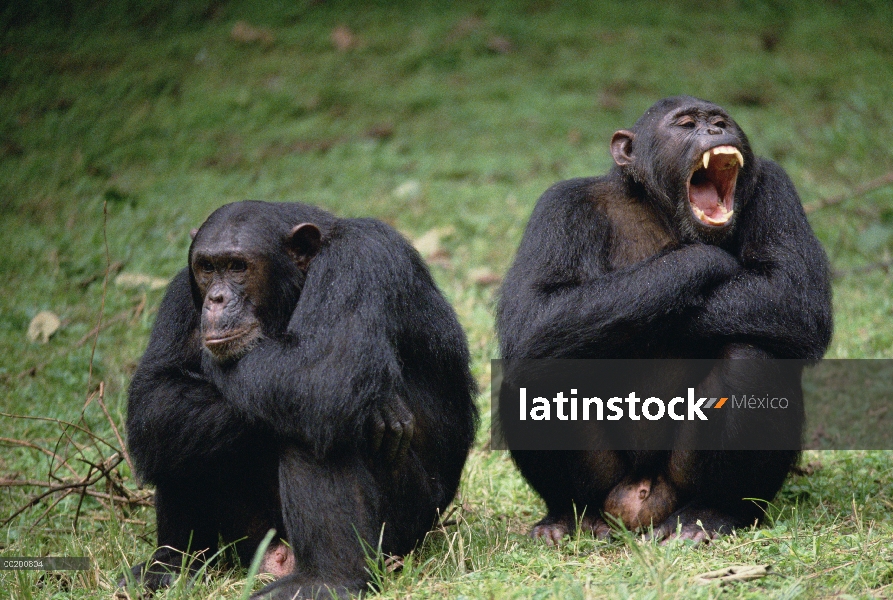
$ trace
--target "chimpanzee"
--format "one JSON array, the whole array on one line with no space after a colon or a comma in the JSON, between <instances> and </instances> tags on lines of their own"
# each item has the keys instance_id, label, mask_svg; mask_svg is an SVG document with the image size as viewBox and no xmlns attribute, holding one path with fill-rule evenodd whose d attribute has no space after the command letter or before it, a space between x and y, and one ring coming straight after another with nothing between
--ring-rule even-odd
<instances>
[{"instance_id":1,"label":"chimpanzee","mask_svg":"<svg viewBox=\"0 0 893 600\"><path fill-rule=\"evenodd\" d=\"M150 340L130 386L127 425L129 447L140 477L154 485L159 547L149 562L133 568L135 577L150 589L169 585L185 563L184 552L204 551L205 560L215 553L219 543L232 544L242 564L247 564L270 527L289 542L269 549L263 566L282 577L262 590L259 596L277 598L343 596L367 586L366 553L405 554L425 535L455 494L476 427L475 389L464 332L416 251L394 229L372 219L344 219L304 204L248 201L222 206L194 234L187 267L173 279L161 305ZM193 572L202 561L188 565Z\"/></svg>"},{"instance_id":2,"label":"chimpanzee","mask_svg":"<svg viewBox=\"0 0 893 600\"><path fill-rule=\"evenodd\" d=\"M746 135L721 106L692 97L681 96L659 100L630 129L615 132L609 146L616 166L605 176L565 180L546 190L535 207L515 259L502 288L496 316L501 352L505 359L577 358L690 359L765 358L817 360L829 345L832 325L828 260L810 228L792 182L776 163L753 155ZM678 537L699 542L759 520L763 511L752 499L772 500L798 456L798 450L714 451L682 449L675 441L671 451L512 451L512 455L522 474L547 503L547 514L530 533L552 545L575 527L575 513L585 527L600 535L610 531L600 515L608 513L632 529L654 524L653 534L660 539ZM749 361L722 360L700 385L719 387L735 378L737 366ZM732 421L722 431L729 441L748 434ZM802 395L798 370L790 393ZM792 425L799 433L803 420Z\"/></svg>"}]
</instances>

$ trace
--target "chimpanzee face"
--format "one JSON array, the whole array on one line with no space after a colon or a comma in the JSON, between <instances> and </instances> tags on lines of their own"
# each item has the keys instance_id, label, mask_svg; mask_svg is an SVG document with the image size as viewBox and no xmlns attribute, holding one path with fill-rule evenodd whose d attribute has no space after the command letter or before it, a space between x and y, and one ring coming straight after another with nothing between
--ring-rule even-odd
<instances>
[{"instance_id":1,"label":"chimpanzee face","mask_svg":"<svg viewBox=\"0 0 893 600\"><path fill-rule=\"evenodd\" d=\"M191 264L192 273L202 299L201 322L202 341L206 349L218 360L237 358L249 350L262 336L261 322L258 317L258 308L264 304L264 283L268 276L266 266L267 262L260 257L247 255L232 248L223 248L212 245L200 245L193 253Z\"/></svg>"},{"instance_id":2,"label":"chimpanzee face","mask_svg":"<svg viewBox=\"0 0 893 600\"><path fill-rule=\"evenodd\" d=\"M616 163L630 179L643 186L648 195L670 215L684 238L695 238L704 241L714 241L728 234L734 224L736 211L742 208L736 202L739 175L750 176L753 157L746 136L726 112L717 105L690 97L678 97L662 100L650 108L637 122L631 131L621 130L614 134L611 149Z\"/></svg>"},{"instance_id":3,"label":"chimpanzee face","mask_svg":"<svg viewBox=\"0 0 893 600\"><path fill-rule=\"evenodd\" d=\"M196 303L201 312L201 332L203 346L219 361L235 360L246 353L264 337L275 336L283 332L299 298L310 262L321 246L321 234L317 226L310 223L299 224L290 229L278 230L246 211L240 212L237 206L223 215L208 220L195 234L190 253L190 266Z\"/></svg>"}]
</instances>

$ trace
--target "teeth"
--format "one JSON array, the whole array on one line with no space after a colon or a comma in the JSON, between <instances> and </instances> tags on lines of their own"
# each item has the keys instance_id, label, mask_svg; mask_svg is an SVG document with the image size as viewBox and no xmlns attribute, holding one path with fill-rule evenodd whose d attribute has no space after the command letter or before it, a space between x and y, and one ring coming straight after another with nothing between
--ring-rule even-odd
<instances>
[{"instance_id":1,"label":"teeth","mask_svg":"<svg viewBox=\"0 0 893 600\"><path fill-rule=\"evenodd\" d=\"M738 162L740 167L744 167L744 160L740 151L732 146L719 146L711 149L705 152L702 157L703 169L708 169L711 155L717 155L721 154L728 155L734 155Z\"/></svg>"},{"instance_id":2,"label":"teeth","mask_svg":"<svg viewBox=\"0 0 893 600\"><path fill-rule=\"evenodd\" d=\"M723 225L729 221L734 213L734 211L726 211L724 207L722 207L722 216L718 219L706 216L704 212L695 205L690 205L697 218L704 223L714 225Z\"/></svg>"}]
</instances>

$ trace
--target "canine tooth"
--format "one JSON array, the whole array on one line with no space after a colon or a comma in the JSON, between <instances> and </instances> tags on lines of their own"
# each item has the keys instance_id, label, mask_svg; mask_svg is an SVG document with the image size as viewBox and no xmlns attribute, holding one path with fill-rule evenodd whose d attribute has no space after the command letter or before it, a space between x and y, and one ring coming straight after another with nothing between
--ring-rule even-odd
<instances>
[{"instance_id":1,"label":"canine tooth","mask_svg":"<svg viewBox=\"0 0 893 600\"><path fill-rule=\"evenodd\" d=\"M709 167L710 155L710 151L708 150L703 154L702 158L703 164L703 168L706 169Z\"/></svg>"},{"instance_id":2,"label":"canine tooth","mask_svg":"<svg viewBox=\"0 0 893 600\"><path fill-rule=\"evenodd\" d=\"M743 157L741 153L738 149L731 146L719 146L712 149L713 154L733 154L738 161L741 167L744 167L744 162Z\"/></svg>"}]
</instances>

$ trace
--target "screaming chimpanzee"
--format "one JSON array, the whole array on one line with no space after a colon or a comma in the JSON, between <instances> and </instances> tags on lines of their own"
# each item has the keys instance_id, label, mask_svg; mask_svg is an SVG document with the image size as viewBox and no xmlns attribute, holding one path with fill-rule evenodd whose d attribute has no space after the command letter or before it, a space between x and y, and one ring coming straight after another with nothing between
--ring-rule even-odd
<instances>
[{"instance_id":1,"label":"screaming chimpanzee","mask_svg":"<svg viewBox=\"0 0 893 600\"><path fill-rule=\"evenodd\" d=\"M748 358L819 359L827 348L832 330L831 301L827 260L806 219L793 184L776 163L753 155L746 136L721 106L684 95L658 101L628 130L616 131L610 143L615 166L606 176L568 180L552 186L538 201L502 290L496 318L502 355L507 359L576 358L680 358L703 359ZM675 441L671 451L512 451L513 457L523 475L545 500L548 512L530 534L552 544L575 527L575 509L584 515L583 526L599 535L609 531L599 512L608 513L632 529L654 525L655 536L704 540L759 519L762 511L751 499L772 500L798 456L797 450L697 451L682 448ZM720 361L699 385L726 388L744 361ZM749 434L741 423L729 422L721 434L733 441ZM798 370L790 391L802 397ZM803 419L791 426L799 433Z\"/></svg>"},{"instance_id":2,"label":"screaming chimpanzee","mask_svg":"<svg viewBox=\"0 0 893 600\"><path fill-rule=\"evenodd\" d=\"M404 555L422 538L454 496L474 434L477 419L466 339L450 306L441 295L416 251L396 231L372 219L339 219L317 208L300 204L243 202L220 207L196 232L189 253L189 266L174 278L162 302L147 350L129 389L127 429L130 450L141 478L154 484L159 547L149 563L133 568L135 577L150 589L168 585L179 570L184 551L214 553L219 541L235 544L235 554L247 565L267 530L273 528L289 542L269 549L263 566L282 577L259 594L279 598L342 595L366 588L366 550L378 548L385 554Z\"/></svg>"}]
</instances>

